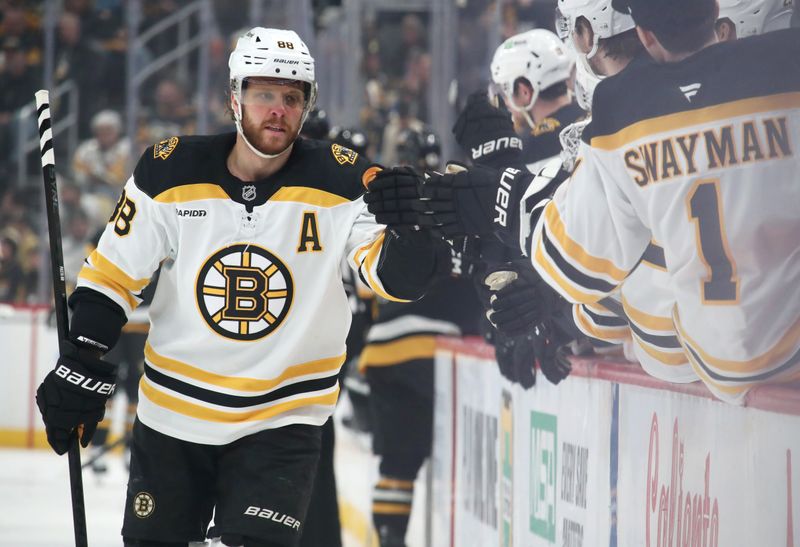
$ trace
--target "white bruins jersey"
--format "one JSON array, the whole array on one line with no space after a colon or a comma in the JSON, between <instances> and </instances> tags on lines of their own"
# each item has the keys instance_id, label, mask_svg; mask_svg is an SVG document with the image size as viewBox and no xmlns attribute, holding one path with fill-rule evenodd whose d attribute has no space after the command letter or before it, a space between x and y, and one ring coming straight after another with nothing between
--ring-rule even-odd
<instances>
[{"instance_id":1,"label":"white bruins jersey","mask_svg":"<svg viewBox=\"0 0 800 547\"><path fill-rule=\"evenodd\" d=\"M654 242L650 242L640 262L614 293L595 304L574 304L573 317L576 325L585 335L600 341L617 344L629 343L637 360L648 374L662 380L678 383L689 383L699 379L689 363L674 327L671 313L676 302L669 284L670 278L665 266L663 249Z\"/></svg>"},{"instance_id":2,"label":"white bruins jersey","mask_svg":"<svg viewBox=\"0 0 800 547\"><path fill-rule=\"evenodd\" d=\"M163 263L150 311L151 326L145 351L145 369L139 391L138 417L145 425L181 440L213 445L226 444L253 432L293 424L322 425L333 411L339 391L337 375L345 357L345 341L351 319L340 266L345 258L375 292L390 300L377 274L385 228L375 222L362 201L363 183L376 171L355 153L339 145L299 139L279 173L253 184L242 182L228 173L225 160L235 141L234 133L207 137L173 137L145 150L95 251L88 258L79 278L79 286L91 288L109 297L130 315L139 303L138 295L159 265Z\"/></svg>"},{"instance_id":3,"label":"white bruins jersey","mask_svg":"<svg viewBox=\"0 0 800 547\"><path fill-rule=\"evenodd\" d=\"M565 297L576 303L595 303L614 291L633 269L652 239L662 244L675 303L670 316L680 341L695 372L718 396L731 402L741 402L749 388L761 382L788 381L800 377L800 278L800 186L797 182L800 158L800 30L790 29L730 43L713 45L680 62L663 65L642 58L599 84L594 95L595 115L583 135L578 166L571 177L556 193L535 225L530 256L537 271Z\"/></svg>"}]
</instances>

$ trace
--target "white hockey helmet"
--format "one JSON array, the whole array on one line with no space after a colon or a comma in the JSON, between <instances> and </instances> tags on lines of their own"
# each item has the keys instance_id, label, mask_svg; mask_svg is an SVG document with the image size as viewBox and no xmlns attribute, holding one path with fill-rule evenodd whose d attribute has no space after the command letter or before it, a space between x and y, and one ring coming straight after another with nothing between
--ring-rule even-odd
<instances>
[{"instance_id":1,"label":"white hockey helmet","mask_svg":"<svg viewBox=\"0 0 800 547\"><path fill-rule=\"evenodd\" d=\"M612 0L558 0L558 5L556 11L556 26L559 37L563 40L570 38L575 30L577 21L581 16L585 18L591 26L594 36L594 43L591 51L587 54L587 58L592 58L597 52L599 40L609 38L635 28L633 18L628 14L617 11L612 8Z\"/></svg>"},{"instance_id":2,"label":"white hockey helmet","mask_svg":"<svg viewBox=\"0 0 800 547\"><path fill-rule=\"evenodd\" d=\"M575 60L572 51L564 45L554 33L544 29L534 29L511 37L498 47L493 57L490 67L493 82L505 96L508 107L518 112L525 113L534 105L541 91L570 78ZM533 93L529 104L521 107L515 104L513 100L515 82L522 77L532 85Z\"/></svg>"},{"instance_id":3,"label":"white hockey helmet","mask_svg":"<svg viewBox=\"0 0 800 547\"><path fill-rule=\"evenodd\" d=\"M316 101L317 95L317 84L315 79L314 60L305 44L296 32L289 30L255 27L239 38L234 49L229 58L230 82L231 90L236 101L232 106L237 130L251 150L260 157L269 158L276 157L286 151L273 155L264 154L256 149L245 137L241 127L242 113L242 90L244 80L249 77L266 77L298 81L304 84L305 103L301 120L301 128Z\"/></svg>"},{"instance_id":4,"label":"white hockey helmet","mask_svg":"<svg viewBox=\"0 0 800 547\"><path fill-rule=\"evenodd\" d=\"M756 35L771 31L789 27L793 9L793 0L719 0L720 14L719 19L728 18L735 25L738 38Z\"/></svg>"}]
</instances>

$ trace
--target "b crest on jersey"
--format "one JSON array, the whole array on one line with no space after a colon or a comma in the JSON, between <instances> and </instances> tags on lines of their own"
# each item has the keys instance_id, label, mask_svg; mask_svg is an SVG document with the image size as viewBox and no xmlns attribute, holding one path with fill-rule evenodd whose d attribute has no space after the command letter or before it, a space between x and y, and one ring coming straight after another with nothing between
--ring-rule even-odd
<instances>
[{"instance_id":1,"label":"b crest on jersey","mask_svg":"<svg viewBox=\"0 0 800 547\"><path fill-rule=\"evenodd\" d=\"M250 244L235 244L219 250L209 257L202 266L197 278L196 293L198 307L204 319L211 329L225 338L244 341L252 341L260 339L275 331L282 323L288 314L293 299L293 283L290 271L280 259L266 249Z\"/></svg>"},{"instance_id":2,"label":"b crest on jersey","mask_svg":"<svg viewBox=\"0 0 800 547\"><path fill-rule=\"evenodd\" d=\"M153 149L154 159L159 159L166 160L175 149L178 145L179 139L178 137L171 137L171 138L163 140L156 144Z\"/></svg>"},{"instance_id":3,"label":"b crest on jersey","mask_svg":"<svg viewBox=\"0 0 800 547\"><path fill-rule=\"evenodd\" d=\"M337 162L341 165L348 163L354 165L358 155L355 151L337 144L332 144L331 149L333 155Z\"/></svg>"}]
</instances>

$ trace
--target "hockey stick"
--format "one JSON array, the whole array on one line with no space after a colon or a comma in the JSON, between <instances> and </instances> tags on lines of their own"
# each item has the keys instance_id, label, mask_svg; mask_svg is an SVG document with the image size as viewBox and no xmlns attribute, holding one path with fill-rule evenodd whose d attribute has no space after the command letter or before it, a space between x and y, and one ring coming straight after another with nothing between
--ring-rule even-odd
<instances>
[{"instance_id":1,"label":"hockey stick","mask_svg":"<svg viewBox=\"0 0 800 547\"><path fill-rule=\"evenodd\" d=\"M67 302L60 223L58 194L55 172L52 129L48 90L40 90L35 93L38 121L38 126L47 218L56 321L60 353L64 352L68 326ZM87 547L88 545L81 467L80 451L77 432L72 438L68 453L75 542L76 547Z\"/></svg>"}]
</instances>

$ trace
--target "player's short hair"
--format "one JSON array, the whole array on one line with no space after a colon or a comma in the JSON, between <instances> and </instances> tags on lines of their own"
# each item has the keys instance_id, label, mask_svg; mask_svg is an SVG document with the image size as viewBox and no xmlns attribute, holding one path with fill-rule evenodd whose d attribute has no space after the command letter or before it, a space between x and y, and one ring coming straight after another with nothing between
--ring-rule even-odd
<instances>
[{"instance_id":1,"label":"player's short hair","mask_svg":"<svg viewBox=\"0 0 800 547\"><path fill-rule=\"evenodd\" d=\"M622 59L630 60L634 58L644 51L644 47L638 37L635 27L621 33L605 38L599 38L599 46L602 50L604 55L613 59ZM575 23L575 28L577 33L582 34L593 29L590 23L585 17L579 16Z\"/></svg>"},{"instance_id":2,"label":"player's short hair","mask_svg":"<svg viewBox=\"0 0 800 547\"><path fill-rule=\"evenodd\" d=\"M715 33L717 17L716 12L709 14L694 25L683 27L676 26L669 29L653 29L652 32L664 48L673 54L690 53L700 50L703 46L711 40Z\"/></svg>"},{"instance_id":3,"label":"player's short hair","mask_svg":"<svg viewBox=\"0 0 800 547\"><path fill-rule=\"evenodd\" d=\"M538 99L553 100L567 94L568 90L567 81L560 81L544 89L539 92ZM521 77L514 81L514 93L517 94L521 85L525 85L531 88L533 87L529 81L525 78Z\"/></svg>"}]
</instances>

